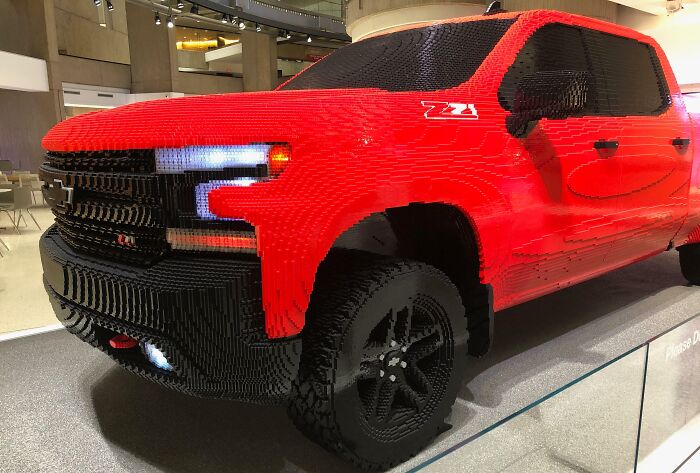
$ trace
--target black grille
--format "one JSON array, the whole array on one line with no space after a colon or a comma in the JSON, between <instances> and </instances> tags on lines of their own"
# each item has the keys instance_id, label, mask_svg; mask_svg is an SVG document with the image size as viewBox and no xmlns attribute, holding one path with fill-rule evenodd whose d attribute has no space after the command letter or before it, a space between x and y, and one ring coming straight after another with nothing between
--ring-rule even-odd
<instances>
[{"instance_id":1,"label":"black grille","mask_svg":"<svg viewBox=\"0 0 700 473\"><path fill-rule=\"evenodd\" d=\"M201 228L244 231L254 231L253 226L243 221L204 220L198 218L195 206L195 187L202 182L248 177L262 179L267 176L267 166L204 171L189 171L179 174L155 174L155 154L153 150L132 150L67 153L49 153L45 164L41 167L40 172L46 185L44 189L47 200L52 206L60 235L73 249L106 258L134 264L151 265L170 251L166 239L166 228Z\"/></svg>"},{"instance_id":2,"label":"black grille","mask_svg":"<svg viewBox=\"0 0 700 473\"><path fill-rule=\"evenodd\" d=\"M46 184L45 191L50 192L49 186L72 189L72 201L59 201L52 207L61 237L74 249L132 263L149 264L163 255L167 250L161 177L155 174L155 157L152 149L115 152L49 153L40 171Z\"/></svg>"}]
</instances>

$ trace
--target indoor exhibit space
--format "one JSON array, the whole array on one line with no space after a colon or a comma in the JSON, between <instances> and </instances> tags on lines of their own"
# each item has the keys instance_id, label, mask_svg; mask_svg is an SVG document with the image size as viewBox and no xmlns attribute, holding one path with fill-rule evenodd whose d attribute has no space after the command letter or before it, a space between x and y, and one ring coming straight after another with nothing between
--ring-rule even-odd
<instances>
[{"instance_id":1,"label":"indoor exhibit space","mask_svg":"<svg viewBox=\"0 0 700 473\"><path fill-rule=\"evenodd\" d=\"M700 473L700 0L0 0L0 473L130 472L169 473L231 472Z\"/></svg>"}]
</instances>

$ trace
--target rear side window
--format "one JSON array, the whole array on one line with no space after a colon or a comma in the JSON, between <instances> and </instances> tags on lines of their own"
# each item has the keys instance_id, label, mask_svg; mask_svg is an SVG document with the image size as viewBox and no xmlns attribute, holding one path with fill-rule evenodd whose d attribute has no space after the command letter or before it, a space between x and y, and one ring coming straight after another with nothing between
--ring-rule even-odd
<instances>
[{"instance_id":1,"label":"rear side window","mask_svg":"<svg viewBox=\"0 0 700 473\"><path fill-rule=\"evenodd\" d=\"M649 45L635 40L594 31L585 30L586 40L597 76L603 79L598 85L601 93L607 97L609 110L606 114L614 116L641 115L654 115L663 112L671 102L670 94L659 59L654 49Z\"/></svg>"},{"instance_id":2,"label":"rear side window","mask_svg":"<svg viewBox=\"0 0 700 473\"><path fill-rule=\"evenodd\" d=\"M634 40L577 27L559 24L550 24L542 27L531 36L504 77L499 93L499 101L504 109L511 111L519 80L526 74L549 71L588 71L591 77L588 106L583 115L623 116L636 115L654 115L662 113L671 103L670 94L659 59L651 46Z\"/></svg>"},{"instance_id":3,"label":"rear side window","mask_svg":"<svg viewBox=\"0 0 700 473\"><path fill-rule=\"evenodd\" d=\"M303 72L278 90L362 88L376 88L388 91L433 91L453 88L469 80L515 20L482 20L460 23L449 23L408 30L368 39L344 47Z\"/></svg>"}]
</instances>

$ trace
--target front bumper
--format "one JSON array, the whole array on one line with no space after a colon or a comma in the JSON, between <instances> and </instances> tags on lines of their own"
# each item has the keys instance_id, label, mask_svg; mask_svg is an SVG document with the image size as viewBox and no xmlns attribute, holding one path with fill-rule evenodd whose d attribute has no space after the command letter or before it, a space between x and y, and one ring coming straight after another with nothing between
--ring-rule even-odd
<instances>
[{"instance_id":1,"label":"front bumper","mask_svg":"<svg viewBox=\"0 0 700 473\"><path fill-rule=\"evenodd\" d=\"M133 267L77 253L64 242L54 225L41 237L40 246L45 285L58 318L70 332L107 353L127 369L170 387L193 395L244 400L259 403L278 403L284 401L297 371L301 350L301 339L297 338L271 340L266 337L261 299L260 265L258 260L215 259L184 256L166 258L147 268ZM120 350L111 348L108 341L117 334L126 334L142 342L152 343L165 353L174 371L161 370L148 362L139 348Z\"/></svg>"}]
</instances>

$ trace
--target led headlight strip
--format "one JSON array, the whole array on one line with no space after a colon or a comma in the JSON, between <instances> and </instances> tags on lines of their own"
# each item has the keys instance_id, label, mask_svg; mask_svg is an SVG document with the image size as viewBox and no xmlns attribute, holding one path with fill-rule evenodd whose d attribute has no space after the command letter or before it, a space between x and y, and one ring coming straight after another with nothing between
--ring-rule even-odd
<instances>
[{"instance_id":1,"label":"led headlight strip","mask_svg":"<svg viewBox=\"0 0 700 473\"><path fill-rule=\"evenodd\" d=\"M232 219L225 219L217 216L209 210L208 196L211 191L226 186L240 186L245 187L257 182L257 179L251 178L239 178L232 180L216 180L198 184L195 188L196 209L199 217L208 220L234 220Z\"/></svg>"},{"instance_id":2,"label":"led headlight strip","mask_svg":"<svg viewBox=\"0 0 700 473\"><path fill-rule=\"evenodd\" d=\"M179 148L162 148L156 149L156 169L158 173L182 173L189 170L222 170L228 167L254 167L264 164L268 164L268 154L274 145L268 144L257 144L253 145L233 146L194 146Z\"/></svg>"},{"instance_id":3,"label":"led headlight strip","mask_svg":"<svg viewBox=\"0 0 700 473\"><path fill-rule=\"evenodd\" d=\"M194 146L179 148L162 148L156 149L156 169L158 173L182 173L189 170L222 170L226 168L253 168L263 164L268 166L269 177L273 178L279 176L291 159L291 147L287 144L272 144L235 145L225 146Z\"/></svg>"},{"instance_id":4,"label":"led headlight strip","mask_svg":"<svg viewBox=\"0 0 700 473\"><path fill-rule=\"evenodd\" d=\"M257 254L257 241L255 232L247 231L236 231L193 229L169 228L167 231L167 239L173 250L230 252Z\"/></svg>"}]
</instances>

